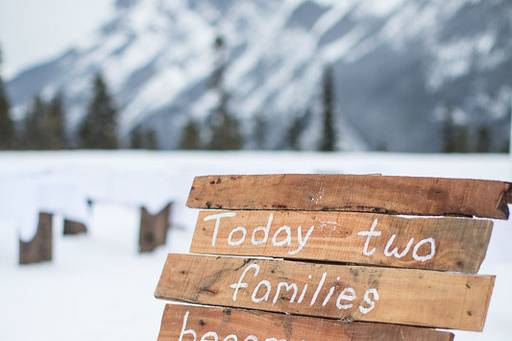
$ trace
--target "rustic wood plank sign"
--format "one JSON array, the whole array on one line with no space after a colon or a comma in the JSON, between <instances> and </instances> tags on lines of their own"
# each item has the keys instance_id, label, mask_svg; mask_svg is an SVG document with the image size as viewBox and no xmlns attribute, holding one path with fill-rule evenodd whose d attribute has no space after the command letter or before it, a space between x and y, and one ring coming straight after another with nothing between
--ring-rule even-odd
<instances>
[{"instance_id":1,"label":"rustic wood plank sign","mask_svg":"<svg viewBox=\"0 0 512 341\"><path fill-rule=\"evenodd\" d=\"M156 297L203 305L168 305L164 311L159 340L272 341L303 340L453 340L453 335L424 327L479 331L483 329L495 280L494 276L476 275L485 256L492 231L493 221L466 217L509 218L508 203L512 202L512 183L496 181L368 175L295 175L216 176L196 177L187 202L189 207L209 209L199 213L191 248L195 255L169 254L155 292Z\"/></svg>"},{"instance_id":2,"label":"rustic wood plank sign","mask_svg":"<svg viewBox=\"0 0 512 341\"><path fill-rule=\"evenodd\" d=\"M239 307L359 321L367 321L479 331L483 328L494 283L494 276L481 276L418 270L318 264L290 261L176 254L169 254L155 293L155 297L197 303Z\"/></svg>"},{"instance_id":3,"label":"rustic wood plank sign","mask_svg":"<svg viewBox=\"0 0 512 341\"><path fill-rule=\"evenodd\" d=\"M329 341L372 341L376 340L385 341L407 340L424 341L453 341L453 334L430 329L386 324L354 323L349 324L339 321L271 313L238 309L190 306L184 305L168 304L165 308L162 320L158 341L193 340L252 341L314 341L318 340Z\"/></svg>"},{"instance_id":4,"label":"rustic wood plank sign","mask_svg":"<svg viewBox=\"0 0 512 341\"><path fill-rule=\"evenodd\" d=\"M344 262L414 268L476 273L484 259L492 230L493 221L480 219L454 218L409 218L389 215L362 213L304 211L209 211L200 211L191 246L191 252L198 253L234 255L279 257L285 258Z\"/></svg>"},{"instance_id":5,"label":"rustic wood plank sign","mask_svg":"<svg viewBox=\"0 0 512 341\"><path fill-rule=\"evenodd\" d=\"M217 176L203 176L195 178L188 200L187 205L192 208L239 209L327 210L369 212L397 214L475 216L502 219L507 219L509 214L507 203L512 200L511 184L507 182L479 180L417 177L350 175L316 175L284 174L280 175Z\"/></svg>"}]
</instances>

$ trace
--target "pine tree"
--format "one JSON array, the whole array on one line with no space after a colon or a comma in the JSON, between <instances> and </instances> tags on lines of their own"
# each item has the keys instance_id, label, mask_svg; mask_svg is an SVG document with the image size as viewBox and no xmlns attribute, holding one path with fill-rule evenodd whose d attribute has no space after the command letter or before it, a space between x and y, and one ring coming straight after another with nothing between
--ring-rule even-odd
<instances>
[{"instance_id":1,"label":"pine tree","mask_svg":"<svg viewBox=\"0 0 512 341\"><path fill-rule=\"evenodd\" d=\"M143 135L141 131L140 127L136 127L130 131L130 148L133 149L142 149L143 147Z\"/></svg>"},{"instance_id":2,"label":"pine tree","mask_svg":"<svg viewBox=\"0 0 512 341\"><path fill-rule=\"evenodd\" d=\"M178 146L179 149L190 150L194 150L201 149L200 133L199 128L197 122L193 119L189 119L185 125L182 132Z\"/></svg>"},{"instance_id":3,"label":"pine tree","mask_svg":"<svg viewBox=\"0 0 512 341\"><path fill-rule=\"evenodd\" d=\"M388 150L387 144L384 142L382 141L378 143L375 148L375 151L383 152L387 152Z\"/></svg>"},{"instance_id":4,"label":"pine tree","mask_svg":"<svg viewBox=\"0 0 512 341\"><path fill-rule=\"evenodd\" d=\"M455 128L453 116L454 108L451 106L447 106L443 119L442 123L443 123L442 129L443 151L445 153L452 153L456 152L456 148L454 139L455 135Z\"/></svg>"},{"instance_id":5,"label":"pine tree","mask_svg":"<svg viewBox=\"0 0 512 341\"><path fill-rule=\"evenodd\" d=\"M15 126L10 114L10 105L9 101L3 80L2 76L0 71L0 149L11 149L15 147L16 134L15 130ZM1 49L0 52L0 68L2 61Z\"/></svg>"},{"instance_id":6,"label":"pine tree","mask_svg":"<svg viewBox=\"0 0 512 341\"><path fill-rule=\"evenodd\" d=\"M468 129L467 125L461 124L455 127L455 152L460 153L465 153L470 152L469 143L468 137L469 137Z\"/></svg>"},{"instance_id":7,"label":"pine tree","mask_svg":"<svg viewBox=\"0 0 512 341\"><path fill-rule=\"evenodd\" d=\"M24 122L23 137L21 143L24 148L36 150L47 149L48 145L48 140L45 128L45 119L47 108L47 103L37 94L33 99L32 105L28 110L25 116Z\"/></svg>"},{"instance_id":8,"label":"pine tree","mask_svg":"<svg viewBox=\"0 0 512 341\"><path fill-rule=\"evenodd\" d=\"M214 150L237 150L242 148L243 142L238 121L237 118L230 114L227 108L227 94L223 93L221 96L220 102L214 113L211 124L212 136L209 145L209 149Z\"/></svg>"},{"instance_id":9,"label":"pine tree","mask_svg":"<svg viewBox=\"0 0 512 341\"><path fill-rule=\"evenodd\" d=\"M477 143L476 148L476 152L481 153L487 153L491 151L491 138L490 134L489 129L487 126L483 125L479 127L478 132Z\"/></svg>"},{"instance_id":10,"label":"pine tree","mask_svg":"<svg viewBox=\"0 0 512 341\"><path fill-rule=\"evenodd\" d=\"M130 148L135 149L143 149L154 150L158 149L158 142L157 138L156 133L153 129L147 129L143 130L140 126L138 126L131 130L130 137Z\"/></svg>"},{"instance_id":11,"label":"pine tree","mask_svg":"<svg viewBox=\"0 0 512 341\"><path fill-rule=\"evenodd\" d=\"M286 136L286 140L285 144L287 149L296 150L301 150L300 142L300 138L305 128L305 115L297 115L290 126L287 132Z\"/></svg>"},{"instance_id":12,"label":"pine tree","mask_svg":"<svg viewBox=\"0 0 512 341\"><path fill-rule=\"evenodd\" d=\"M50 149L62 149L68 147L67 141L65 125L64 98L63 94L59 92L55 95L47 105L45 119L44 129L45 139L48 143L47 147Z\"/></svg>"},{"instance_id":13,"label":"pine tree","mask_svg":"<svg viewBox=\"0 0 512 341\"><path fill-rule=\"evenodd\" d=\"M87 112L79 128L80 147L94 149L114 149L118 147L117 128L117 119L118 113L112 97L109 92L107 85L99 72L93 80L93 94L88 106Z\"/></svg>"},{"instance_id":14,"label":"pine tree","mask_svg":"<svg viewBox=\"0 0 512 341\"><path fill-rule=\"evenodd\" d=\"M209 82L209 86L215 90L217 90L223 87L224 77L225 72L227 65L225 58L225 50L226 44L224 39L220 34L215 39L213 45L215 61L214 69Z\"/></svg>"},{"instance_id":15,"label":"pine tree","mask_svg":"<svg viewBox=\"0 0 512 341\"><path fill-rule=\"evenodd\" d=\"M502 153L509 153L510 144L508 140L509 139L508 137L504 143L503 141L503 143L499 149L499 152Z\"/></svg>"},{"instance_id":16,"label":"pine tree","mask_svg":"<svg viewBox=\"0 0 512 341\"><path fill-rule=\"evenodd\" d=\"M335 105L335 88L333 70L331 66L327 66L324 71L323 80L323 91L322 95L323 103L323 122L321 139L319 147L319 150L324 151L334 151L336 148L336 139L337 139L334 120L333 116L336 110Z\"/></svg>"},{"instance_id":17,"label":"pine tree","mask_svg":"<svg viewBox=\"0 0 512 341\"><path fill-rule=\"evenodd\" d=\"M508 129L506 135L505 142L504 140L503 144L500 149L500 152L507 153L508 153L512 152L510 149L510 142L512 130L512 97L509 102L509 104L506 109L505 118L507 122Z\"/></svg>"},{"instance_id":18,"label":"pine tree","mask_svg":"<svg viewBox=\"0 0 512 341\"><path fill-rule=\"evenodd\" d=\"M229 95L224 86L224 75L227 67L227 63L225 59L225 43L223 37L219 36L215 39L214 46L214 51L216 55L216 65L210 82L212 89L216 94L218 99L217 105L214 109L210 119L211 139L208 148L212 150L230 150L241 149L243 145L243 141L240 130L238 119L229 112Z\"/></svg>"},{"instance_id":19,"label":"pine tree","mask_svg":"<svg viewBox=\"0 0 512 341\"><path fill-rule=\"evenodd\" d=\"M253 124L253 137L255 148L255 149L260 150L262 150L266 148L267 130L267 122L262 114L259 114L255 116Z\"/></svg>"},{"instance_id":20,"label":"pine tree","mask_svg":"<svg viewBox=\"0 0 512 341\"><path fill-rule=\"evenodd\" d=\"M237 150L242 148L243 144L242 138L239 131L240 129L238 120L234 117L228 114L221 118L220 125L214 127L211 140L209 145L209 149L214 150Z\"/></svg>"},{"instance_id":21,"label":"pine tree","mask_svg":"<svg viewBox=\"0 0 512 341\"><path fill-rule=\"evenodd\" d=\"M455 109L452 105L447 106L443 119L442 134L443 152L448 153L464 153L471 152L469 141L469 128L467 124L461 123L455 123L454 117Z\"/></svg>"},{"instance_id":22,"label":"pine tree","mask_svg":"<svg viewBox=\"0 0 512 341\"><path fill-rule=\"evenodd\" d=\"M153 129L149 129L145 131L144 136L144 141L145 149L152 150L158 150L159 148L158 137L156 131Z\"/></svg>"}]
</instances>

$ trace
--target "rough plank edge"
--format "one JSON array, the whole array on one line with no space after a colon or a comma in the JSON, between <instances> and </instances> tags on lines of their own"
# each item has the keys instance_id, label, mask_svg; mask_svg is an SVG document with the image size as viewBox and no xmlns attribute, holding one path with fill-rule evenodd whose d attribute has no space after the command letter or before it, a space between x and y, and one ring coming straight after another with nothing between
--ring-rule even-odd
<instances>
[{"instance_id":1,"label":"rough plank edge","mask_svg":"<svg viewBox=\"0 0 512 341\"><path fill-rule=\"evenodd\" d=\"M380 174L308 174L291 173L287 174L256 174L238 175L240 174L211 175L195 176L185 205L190 208L213 209L248 210L274 210L278 209L295 210L309 210L306 208L270 207L243 207L239 205L233 206L225 206L201 204L195 204L192 195L197 186L203 179L231 177L272 176L276 176L291 175L296 176L335 175L346 176L399 178L414 179L438 179L443 180L487 182L495 184L501 184L506 187L499 195L496 206L497 214L467 214L459 212L444 212L443 214L409 211L397 211L381 207L367 206L357 206L330 208L312 209L316 211L362 212L387 214L394 215L438 216L467 217L475 217L508 220L509 216L509 211L508 204L512 204L512 182L482 179L460 178L436 177L391 176L387 176Z\"/></svg>"}]
</instances>

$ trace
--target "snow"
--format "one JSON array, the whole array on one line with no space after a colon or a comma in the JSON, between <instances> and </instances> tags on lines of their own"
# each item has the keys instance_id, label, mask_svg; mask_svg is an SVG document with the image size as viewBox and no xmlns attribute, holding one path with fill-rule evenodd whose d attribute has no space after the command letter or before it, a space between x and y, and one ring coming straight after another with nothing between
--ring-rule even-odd
<instances>
[{"instance_id":1,"label":"snow","mask_svg":"<svg viewBox=\"0 0 512 341\"><path fill-rule=\"evenodd\" d=\"M320 18L317 22L313 28L313 32L318 36L320 36L327 32L331 27L335 25L337 21L344 17L354 5L354 3L346 1L340 2L342 1L336 1L336 3L332 3L329 5L333 6L333 9L329 11Z\"/></svg>"},{"instance_id":2,"label":"snow","mask_svg":"<svg viewBox=\"0 0 512 341\"><path fill-rule=\"evenodd\" d=\"M388 0L386 1L366 1L362 2L358 9L359 12L362 12L363 15L367 15L369 13L373 15L382 17L389 15L398 8L403 5L404 0Z\"/></svg>"},{"instance_id":3,"label":"snow","mask_svg":"<svg viewBox=\"0 0 512 341\"><path fill-rule=\"evenodd\" d=\"M346 147L356 151L360 143L347 137L357 135L363 127L371 130L366 135L379 135L373 140L383 140L392 149L405 149L401 145L372 125L354 120L360 112L375 112L376 108L360 96L343 97L355 89L364 93L383 84L389 84L389 96L384 100L376 97L382 114L389 113L405 132L414 131L412 123L400 117L401 107L410 110L400 96L402 82L386 81L382 77L400 78L400 68L411 68L410 87L419 87L421 95L426 81L428 102L446 102L441 90L452 82L463 79L486 79L470 87L472 93L455 91L450 101L464 108L472 125L479 124L479 119L495 126L495 113L474 104L473 98L480 95L489 97L495 102L503 100L495 94L504 91L507 81L498 76L509 54L506 42L498 39L500 17L493 25L477 25L467 32L464 28L473 26L470 0L435 1L430 2L395 0L378 1L364 0L208 1L147 0L135 2L133 6L113 10L108 20L96 33L77 40L72 54L63 62L62 55L10 81L8 86L13 93L13 109L19 121L26 114L26 84L32 84L30 89L47 97L59 89L64 89L68 107L68 128L73 131L82 119L91 91L91 73L102 70L120 109L120 131L125 143L130 130L139 125L156 129L159 139L166 148L176 145L180 134L163 135L157 125L165 124L174 132L178 131L187 116L202 117L212 110L215 104L203 88L208 82L214 67L215 54L212 47L216 34L225 37L228 67L225 77L231 111L242 120L251 120L263 113L268 116L277 114L289 120L298 113L303 113L320 102L316 96L325 64L331 63L339 77L338 93L347 118ZM296 9L318 7L313 21L296 15ZM381 62L386 72L367 72L367 64ZM421 133L411 144L410 150L422 148ZM348 92L344 90L344 81L356 77ZM501 6L496 1L484 13L493 13ZM286 133L287 125L281 124L274 129L282 135ZM433 113L428 105L421 113L423 118ZM277 137L267 143L272 146L280 145ZM421 61L420 66L411 71L414 63ZM188 103L201 103L196 108ZM197 121L204 127L206 120Z\"/></svg>"},{"instance_id":4,"label":"snow","mask_svg":"<svg viewBox=\"0 0 512 341\"><path fill-rule=\"evenodd\" d=\"M364 153L277 153L241 152L223 153L191 152L92 152L24 152L0 153L0 300L2 307L0 314L0 339L13 341L20 340L156 340L164 303L152 297L167 251L187 253L197 212L184 206L193 177L197 175L240 173L307 173L311 172L366 173L380 173L391 175L440 176L512 180L512 164L508 156L488 155L429 155ZM496 221L488 253L480 273L498 275L484 334L457 332L457 340L506 340L510 327L509 305L512 300L512 255L509 251L512 230L510 222ZM54 262L20 267L17 263L17 237L20 232L25 239L31 238L38 209L55 211ZM154 212L170 200L175 202L173 214L175 225L170 234L167 247L159 248L155 253L141 256L136 253L137 229L139 218L138 207L145 204ZM61 237L62 215L89 220L90 233L86 236ZM87 197L95 202L90 210L84 205Z\"/></svg>"}]
</instances>

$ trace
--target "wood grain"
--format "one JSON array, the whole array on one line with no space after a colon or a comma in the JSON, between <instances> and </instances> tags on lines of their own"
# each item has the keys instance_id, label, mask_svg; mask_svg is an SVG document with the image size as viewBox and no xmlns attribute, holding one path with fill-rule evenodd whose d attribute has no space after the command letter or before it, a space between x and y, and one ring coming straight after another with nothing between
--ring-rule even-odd
<instances>
[{"instance_id":1,"label":"wood grain","mask_svg":"<svg viewBox=\"0 0 512 341\"><path fill-rule=\"evenodd\" d=\"M192 332L197 334L195 340L200 340L205 333L215 332L217 336L208 339L227 340L231 341L244 340L251 335L256 337L247 339L253 341L257 340L308 341L372 341L376 340L385 341L453 341L453 333L437 331L432 329L411 327L387 324L353 323L346 323L339 321L307 317L238 309L211 307L203 307L184 305L166 304L157 341L194 340Z\"/></svg>"},{"instance_id":2,"label":"wood grain","mask_svg":"<svg viewBox=\"0 0 512 341\"><path fill-rule=\"evenodd\" d=\"M190 250L194 253L274 257L351 263L472 273L477 273L486 254L493 224L491 220L460 218L408 218L390 215L362 213L300 211L224 211L208 210L199 212ZM369 231L371 226L375 226L374 233L381 236L372 236L358 235L362 231ZM281 241L290 241L283 245L277 245ZM423 242L431 237L433 242ZM421 258L432 255L431 259Z\"/></svg>"},{"instance_id":3,"label":"wood grain","mask_svg":"<svg viewBox=\"0 0 512 341\"><path fill-rule=\"evenodd\" d=\"M192 208L235 209L265 209L349 211L400 214L472 216L507 219L509 214L507 203L512 197L510 193L511 184L506 182L482 180L412 177L367 175L283 174L284 175L207 176L195 177L187 203Z\"/></svg>"},{"instance_id":4,"label":"wood grain","mask_svg":"<svg viewBox=\"0 0 512 341\"><path fill-rule=\"evenodd\" d=\"M348 320L391 323L420 326L479 331L483 328L494 283L494 276L481 276L418 270L318 264L292 261L272 260L176 254L169 254L155 293L156 298L171 299L204 304L239 307L323 317L340 318ZM232 285L237 285L241 276L247 287L239 289L235 298ZM265 280L269 281L270 290L260 283ZM280 282L291 285L289 289L279 286ZM335 289L329 299L329 290ZM302 294L307 283L309 288ZM349 295L352 299L344 299Z\"/></svg>"}]
</instances>

